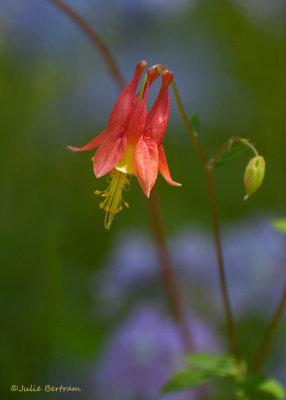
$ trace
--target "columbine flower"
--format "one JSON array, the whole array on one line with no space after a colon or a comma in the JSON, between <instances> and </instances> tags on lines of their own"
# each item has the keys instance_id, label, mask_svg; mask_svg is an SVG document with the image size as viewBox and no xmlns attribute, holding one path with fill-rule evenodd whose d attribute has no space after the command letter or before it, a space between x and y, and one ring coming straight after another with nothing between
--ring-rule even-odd
<instances>
[{"instance_id":1,"label":"columbine flower","mask_svg":"<svg viewBox=\"0 0 286 400\"><path fill-rule=\"evenodd\" d=\"M103 200L98 207L106 211L105 222L105 227L109 229L115 214L122 210L123 206L129 207L128 203L123 200L122 191L128 189L131 176L135 174L143 191L148 198L151 190L155 183L159 171L168 183L175 186L181 185L173 181L171 177L162 145L162 141L166 130L169 116L169 99L168 88L173 78L172 72L168 70L162 72L162 85L156 101L148 114L146 108L146 101L149 89L154 80L161 74L161 70L158 66L150 68L147 73L146 83L139 93L135 94L139 82L147 63L143 61L136 66L134 75L119 97L113 109L106 129L86 145L80 148L69 147L70 150L75 152L92 149L99 146L93 159L93 167L95 176L99 178L109 173L108 179L109 185L105 191L96 190L95 194L101 196Z\"/></svg>"}]
</instances>

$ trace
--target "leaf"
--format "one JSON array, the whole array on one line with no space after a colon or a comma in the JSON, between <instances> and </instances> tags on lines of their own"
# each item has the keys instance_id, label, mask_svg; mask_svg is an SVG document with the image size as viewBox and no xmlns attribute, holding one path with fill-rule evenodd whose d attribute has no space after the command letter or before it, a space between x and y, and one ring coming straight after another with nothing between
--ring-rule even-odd
<instances>
[{"instance_id":1,"label":"leaf","mask_svg":"<svg viewBox=\"0 0 286 400\"><path fill-rule=\"evenodd\" d=\"M197 369L184 370L173 376L164 387L162 392L165 393L184 390L201 385L212 380L236 376L242 371L238 371L237 365L234 358L230 355L226 355L220 356L212 354L200 352L190 354L186 357L187 361Z\"/></svg>"},{"instance_id":2,"label":"leaf","mask_svg":"<svg viewBox=\"0 0 286 400\"><path fill-rule=\"evenodd\" d=\"M217 375L224 376L233 376L237 375L238 371L237 364L233 356L227 354L227 355L220 356L213 354L201 352L196 352L198 353L193 353L187 356L187 361L194 367L200 369L204 369L215 372ZM244 365L242 370L246 369Z\"/></svg>"},{"instance_id":3,"label":"leaf","mask_svg":"<svg viewBox=\"0 0 286 400\"><path fill-rule=\"evenodd\" d=\"M182 371L172 377L166 385L162 388L162 394L166 394L172 392L182 391L188 389L201 385L207 382L218 378L219 377L215 374L205 370L185 370L187 371Z\"/></svg>"},{"instance_id":4,"label":"leaf","mask_svg":"<svg viewBox=\"0 0 286 400\"><path fill-rule=\"evenodd\" d=\"M215 166L219 166L224 164L228 162L237 157L245 152L249 149L249 147L242 143L240 143L231 148L223 153L221 157L216 161Z\"/></svg>"},{"instance_id":5,"label":"leaf","mask_svg":"<svg viewBox=\"0 0 286 400\"><path fill-rule=\"evenodd\" d=\"M199 115L196 113L192 113L190 120L191 121L189 121L192 128L195 133L199 133L200 131L201 124L200 122Z\"/></svg>"},{"instance_id":6,"label":"leaf","mask_svg":"<svg viewBox=\"0 0 286 400\"><path fill-rule=\"evenodd\" d=\"M260 386L260 390L266 393L272 394L275 397L273 398L281 399L285 399L285 393L284 389L281 384L277 381L273 379L266 379Z\"/></svg>"},{"instance_id":7,"label":"leaf","mask_svg":"<svg viewBox=\"0 0 286 400\"><path fill-rule=\"evenodd\" d=\"M217 365L219 357L220 358L222 357L213 354L202 352L196 352L190 354L186 356L187 361L191 363L194 367L208 369L212 369Z\"/></svg>"},{"instance_id":8,"label":"leaf","mask_svg":"<svg viewBox=\"0 0 286 400\"><path fill-rule=\"evenodd\" d=\"M247 376L241 377L236 380L238 391L237 389L237 393L238 399L243 400L260 400L285 399L285 393L284 389L278 381L271 379L265 378L259 375L249 375Z\"/></svg>"},{"instance_id":9,"label":"leaf","mask_svg":"<svg viewBox=\"0 0 286 400\"><path fill-rule=\"evenodd\" d=\"M286 218L282 218L280 219L276 219L272 221L272 226L279 231L283 233L286 233Z\"/></svg>"}]
</instances>

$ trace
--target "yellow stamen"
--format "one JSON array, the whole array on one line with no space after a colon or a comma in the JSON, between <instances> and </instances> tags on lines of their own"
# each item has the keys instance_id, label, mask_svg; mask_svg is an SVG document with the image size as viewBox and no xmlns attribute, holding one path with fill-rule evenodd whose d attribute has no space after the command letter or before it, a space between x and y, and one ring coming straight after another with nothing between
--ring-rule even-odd
<instances>
[{"instance_id":1,"label":"yellow stamen","mask_svg":"<svg viewBox=\"0 0 286 400\"><path fill-rule=\"evenodd\" d=\"M129 179L126 173L121 172L116 169L114 169L109 175L107 179L109 185L107 189L103 191L96 190L94 193L104 198L104 201L99 204L100 209L102 209L106 212L105 217L105 228L110 229L111 224L115 215L123 209L123 203L129 209L129 204L123 200L122 195L122 190L129 190Z\"/></svg>"}]
</instances>

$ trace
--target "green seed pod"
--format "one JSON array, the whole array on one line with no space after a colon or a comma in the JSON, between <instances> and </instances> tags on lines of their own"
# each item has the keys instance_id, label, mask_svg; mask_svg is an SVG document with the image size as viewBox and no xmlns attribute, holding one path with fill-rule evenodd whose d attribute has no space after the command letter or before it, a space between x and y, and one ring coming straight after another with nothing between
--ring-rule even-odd
<instances>
[{"instance_id":1,"label":"green seed pod","mask_svg":"<svg viewBox=\"0 0 286 400\"><path fill-rule=\"evenodd\" d=\"M264 178L265 170L265 161L263 157L261 156L254 156L249 162L246 168L244 176L244 184L246 192L246 195L244 196L244 200L247 200L249 197L251 195L258 190L262 183Z\"/></svg>"}]
</instances>

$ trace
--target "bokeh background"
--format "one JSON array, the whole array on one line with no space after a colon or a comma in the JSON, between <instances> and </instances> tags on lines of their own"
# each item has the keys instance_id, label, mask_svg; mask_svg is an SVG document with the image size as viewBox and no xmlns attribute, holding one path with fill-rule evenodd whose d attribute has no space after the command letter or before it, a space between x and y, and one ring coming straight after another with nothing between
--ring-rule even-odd
<instances>
[{"instance_id":1,"label":"bokeh background","mask_svg":"<svg viewBox=\"0 0 286 400\"><path fill-rule=\"evenodd\" d=\"M0 198L1 321L0 344L1 386L6 400L21 394L9 392L11 385L49 384L81 387L84 392L69 395L61 394L61 398L125 400L158 400L160 385L180 366L181 343L169 313L147 216L146 202L135 178L126 198L131 207L115 218L110 232L104 229L102 212L92 191L105 186L104 178L98 182L93 175L89 153L73 154L67 151L66 145L83 145L104 129L118 92L98 53L80 30L63 14L46 0L0 0L0 156L1 194ZM201 120L200 140L209 157L213 156L230 135L250 138L268 162L264 185L247 203L243 201L243 171L252 154L248 153L215 170L216 191L230 293L243 356L251 362L281 293L285 276L286 249L285 238L271 227L272 218L286 215L285 161L286 157L285 125L286 89L286 2L282 0L87 0L68 1L93 25L112 51L126 79L130 79L137 62L145 58L150 66L161 62L172 70L187 113L198 112ZM172 92L170 120L165 140L165 149L173 177L183 184L181 188L170 187L160 176L157 185L170 249L188 311L191 329L197 349L218 352L226 351L225 325L219 289L206 184L202 167L181 121ZM286 318L280 323L262 371L286 383ZM229 387L210 389L213 398L230 399ZM56 398L46 393L29 393L26 398ZM190 399L190 394L184 393L167 397L171 400ZM159 82L151 90L149 106L155 97L159 87Z\"/></svg>"}]
</instances>

